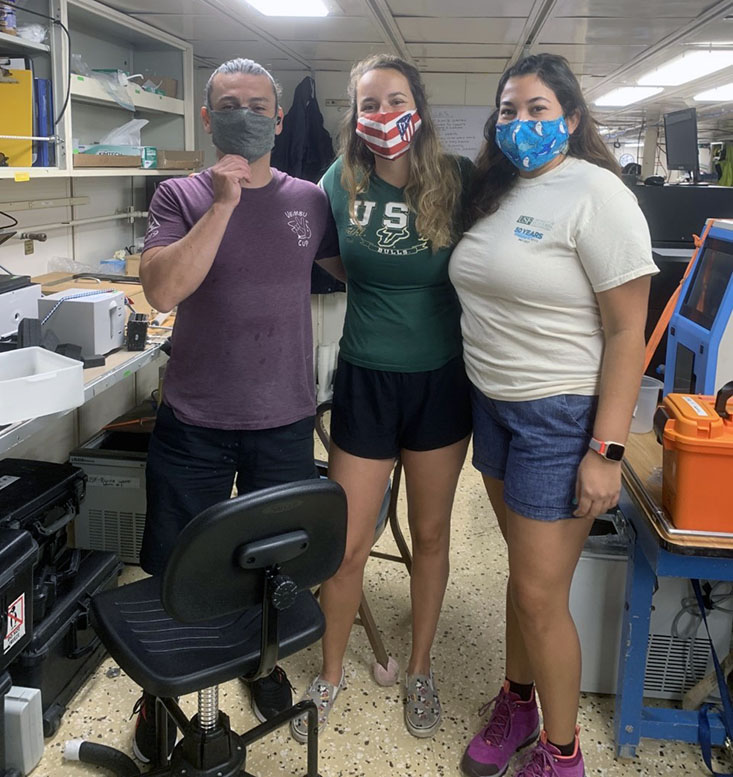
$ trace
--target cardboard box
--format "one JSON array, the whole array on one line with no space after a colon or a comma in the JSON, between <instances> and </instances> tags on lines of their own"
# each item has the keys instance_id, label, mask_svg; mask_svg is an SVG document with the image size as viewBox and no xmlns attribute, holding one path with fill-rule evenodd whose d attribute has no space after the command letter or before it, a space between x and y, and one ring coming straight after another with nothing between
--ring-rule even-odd
<instances>
[{"instance_id":1,"label":"cardboard box","mask_svg":"<svg viewBox=\"0 0 733 777\"><path fill-rule=\"evenodd\" d=\"M79 153L87 155L112 155L131 156L133 155L141 157L141 163L137 165L145 169L155 168L157 161L157 147L149 146L104 145L98 144L93 145L79 145Z\"/></svg>"},{"instance_id":2,"label":"cardboard box","mask_svg":"<svg viewBox=\"0 0 733 777\"><path fill-rule=\"evenodd\" d=\"M82 167L89 168L140 168L141 164L141 157L128 155L88 154L73 154L73 166L76 168Z\"/></svg>"},{"instance_id":3,"label":"cardboard box","mask_svg":"<svg viewBox=\"0 0 733 777\"><path fill-rule=\"evenodd\" d=\"M125 274L129 276L139 276L140 264L141 258L141 254L130 254L126 258Z\"/></svg>"},{"instance_id":4,"label":"cardboard box","mask_svg":"<svg viewBox=\"0 0 733 777\"><path fill-rule=\"evenodd\" d=\"M150 73L146 73L141 77L137 77L129 78L130 82L134 83L142 87L144 83L151 82L156 86L156 92L172 98L176 98L178 89L178 81L172 78Z\"/></svg>"},{"instance_id":5,"label":"cardboard box","mask_svg":"<svg viewBox=\"0 0 733 777\"><path fill-rule=\"evenodd\" d=\"M157 156L157 165L158 169L171 169L194 170L201 168L204 162L204 154L202 150L194 151L170 150L158 149Z\"/></svg>"}]
</instances>

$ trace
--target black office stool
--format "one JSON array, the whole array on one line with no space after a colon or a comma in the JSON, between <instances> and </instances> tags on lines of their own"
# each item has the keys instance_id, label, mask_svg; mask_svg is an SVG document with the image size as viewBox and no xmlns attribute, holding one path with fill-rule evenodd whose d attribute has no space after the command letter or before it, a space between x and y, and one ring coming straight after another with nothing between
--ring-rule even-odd
<instances>
[{"instance_id":1,"label":"black office stool","mask_svg":"<svg viewBox=\"0 0 733 777\"><path fill-rule=\"evenodd\" d=\"M246 746L306 712L308 716L308 777L317 777L317 710L312 701L303 701L242 735L230 731L228 717L218 709L218 685L242 675L251 680L270 674L279 658L297 652L321 638L325 627L323 615L310 589L335 574L344 554L346 531L346 498L339 484L325 480L307 480L244 495L209 508L196 517L179 536L162 578L149 578L95 596L91 607L96 629L112 657L143 690L157 697L156 718L158 754L156 766L148 775L184 775L188 777L230 777L245 775ZM66 756L103 766L124 777L141 774L132 759L114 749L85 742ZM174 697L198 691L198 714L188 721ZM185 734L167 761L167 714Z\"/></svg>"}]
</instances>

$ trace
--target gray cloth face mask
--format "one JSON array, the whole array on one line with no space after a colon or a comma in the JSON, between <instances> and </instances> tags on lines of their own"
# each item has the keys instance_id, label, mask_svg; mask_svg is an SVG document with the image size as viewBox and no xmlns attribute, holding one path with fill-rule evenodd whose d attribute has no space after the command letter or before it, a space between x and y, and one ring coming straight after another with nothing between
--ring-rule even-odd
<instances>
[{"instance_id":1,"label":"gray cloth face mask","mask_svg":"<svg viewBox=\"0 0 733 777\"><path fill-rule=\"evenodd\" d=\"M243 156L249 163L254 162L271 151L274 146L275 136L276 118L260 115L246 108L218 111L209 111L213 142L216 148L224 154L233 154Z\"/></svg>"}]
</instances>

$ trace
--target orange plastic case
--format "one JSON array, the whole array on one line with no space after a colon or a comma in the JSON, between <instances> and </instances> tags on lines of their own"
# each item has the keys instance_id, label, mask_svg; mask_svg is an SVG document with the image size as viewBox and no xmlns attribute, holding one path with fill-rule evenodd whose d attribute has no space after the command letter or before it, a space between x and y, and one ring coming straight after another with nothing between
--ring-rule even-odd
<instances>
[{"instance_id":1,"label":"orange plastic case","mask_svg":"<svg viewBox=\"0 0 733 777\"><path fill-rule=\"evenodd\" d=\"M670 393L664 398L663 409L668 417L663 430L663 505L676 528L687 530L721 532L733 532L733 407L728 411L725 406L733 393L733 381L722 388L716 397Z\"/></svg>"}]
</instances>

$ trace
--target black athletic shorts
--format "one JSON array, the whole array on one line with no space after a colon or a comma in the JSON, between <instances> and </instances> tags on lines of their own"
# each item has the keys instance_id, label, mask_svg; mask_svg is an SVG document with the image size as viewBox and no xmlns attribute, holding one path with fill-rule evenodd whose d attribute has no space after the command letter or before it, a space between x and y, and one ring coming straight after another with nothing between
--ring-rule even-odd
<instances>
[{"instance_id":1,"label":"black athletic shorts","mask_svg":"<svg viewBox=\"0 0 733 777\"><path fill-rule=\"evenodd\" d=\"M331 418L331 438L342 450L359 457L375 459L394 458L402 448L417 451L438 449L460 441L471 433L470 385L466 376L463 361L460 355L439 369L422 372L396 372L376 370L356 366L339 358L335 376Z\"/></svg>"}]
</instances>

